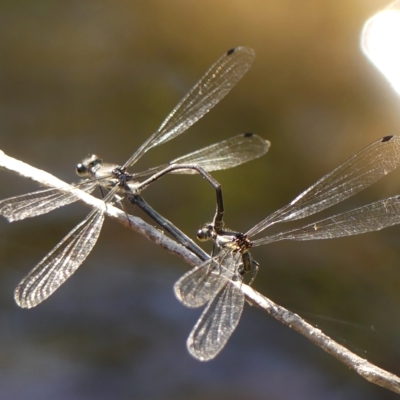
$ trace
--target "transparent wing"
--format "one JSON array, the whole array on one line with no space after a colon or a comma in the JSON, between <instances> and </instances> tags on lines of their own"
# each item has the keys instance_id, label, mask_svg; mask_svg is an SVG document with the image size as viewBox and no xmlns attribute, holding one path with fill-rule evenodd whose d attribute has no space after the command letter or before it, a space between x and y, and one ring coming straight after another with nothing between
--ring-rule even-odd
<instances>
[{"instance_id":1,"label":"transparent wing","mask_svg":"<svg viewBox=\"0 0 400 400\"><path fill-rule=\"evenodd\" d=\"M201 266L194 268L182 276L174 285L174 292L179 301L188 307L195 308L203 306L206 303L226 284L226 280L223 279L218 271L209 270L209 266L213 259L211 259Z\"/></svg>"},{"instance_id":2,"label":"transparent wing","mask_svg":"<svg viewBox=\"0 0 400 400\"><path fill-rule=\"evenodd\" d=\"M104 219L104 213L99 210L94 209L83 222L78 225L41 261L32 270L21 282L16 288L14 296L17 303L20 307L29 308L36 306L51 295L56 289L70 277L88 256L95 244L99 236Z\"/></svg>"},{"instance_id":3,"label":"transparent wing","mask_svg":"<svg viewBox=\"0 0 400 400\"><path fill-rule=\"evenodd\" d=\"M10 222L44 214L58 208L74 202L78 200L78 197L73 193L63 191L59 189L46 189L26 194L5 199L0 202L0 214L7 218ZM87 181L73 185L86 192L91 193L97 185L96 181Z\"/></svg>"},{"instance_id":4,"label":"transparent wing","mask_svg":"<svg viewBox=\"0 0 400 400\"><path fill-rule=\"evenodd\" d=\"M146 151L155 146L166 142L181 134L202 117L224 97L242 77L249 69L254 59L255 55L253 50L247 47L237 47L229 51L219 58L189 92L178 104L168 116L158 129L128 160L123 167L128 167L134 164Z\"/></svg>"},{"instance_id":5,"label":"transparent wing","mask_svg":"<svg viewBox=\"0 0 400 400\"><path fill-rule=\"evenodd\" d=\"M194 268L185 274L175 283L174 288L176 297L187 307L196 308L202 306L214 297L216 293L220 291L221 288L227 284L228 280L234 276L236 271L237 255L235 259L230 251L224 251L219 252L219 255L208 260L199 266Z\"/></svg>"},{"instance_id":6,"label":"transparent wing","mask_svg":"<svg viewBox=\"0 0 400 400\"><path fill-rule=\"evenodd\" d=\"M353 156L331 172L327 174L297 197L290 203L272 214L248 231L247 235L251 237L260 232L269 226L281 222L291 221L307 217L334 205L342 201L366 188L397 167L400 162L400 136L387 136L376 141Z\"/></svg>"},{"instance_id":7,"label":"transparent wing","mask_svg":"<svg viewBox=\"0 0 400 400\"><path fill-rule=\"evenodd\" d=\"M135 175L136 178L153 174L158 172L173 164L195 164L207 171L213 171L226 169L235 167L242 164L262 156L267 152L270 146L270 142L254 134L248 133L244 133L221 142L211 145L199 150L173 160L168 164L153 168ZM192 170L177 170L170 173L187 174L194 174L198 171Z\"/></svg>"},{"instance_id":8,"label":"transparent wing","mask_svg":"<svg viewBox=\"0 0 400 400\"><path fill-rule=\"evenodd\" d=\"M192 356L201 361L207 361L213 359L223 348L238 324L244 305L245 296L240 289L228 282L217 294L213 300L211 301L203 312L188 338L187 343L188 350Z\"/></svg>"},{"instance_id":9,"label":"transparent wing","mask_svg":"<svg viewBox=\"0 0 400 400\"><path fill-rule=\"evenodd\" d=\"M300 228L287 231L253 241L253 246L258 246L281 240L304 240L329 239L360 234L379 230L400 223L400 196L393 197L378 201L365 206L354 209L304 226Z\"/></svg>"}]
</instances>

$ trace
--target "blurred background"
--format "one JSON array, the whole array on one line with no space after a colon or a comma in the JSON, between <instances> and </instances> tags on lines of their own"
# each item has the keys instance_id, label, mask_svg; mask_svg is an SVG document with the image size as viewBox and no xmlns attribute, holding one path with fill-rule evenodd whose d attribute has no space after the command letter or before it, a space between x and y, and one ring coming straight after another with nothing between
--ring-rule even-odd
<instances>
[{"instance_id":1,"label":"blurred background","mask_svg":"<svg viewBox=\"0 0 400 400\"><path fill-rule=\"evenodd\" d=\"M272 142L268 155L236 169L213 174L224 187L227 226L243 232L292 199L326 173L376 139L400 132L400 99L360 50L359 39L364 21L388 4L382 0L326 1L183 1L55 1L3 1L0 6L0 148L6 153L69 181L76 181L74 166L89 153L98 153L107 161L122 164L140 146L213 62L228 49L242 44L254 48L257 59L245 77L217 107L176 140L152 150L134 167L139 171L243 132L254 132ZM276 322L262 311L246 306L239 326L220 355L209 363L200 363L189 355L184 342L201 312L184 308L175 298L171 286L188 268L187 264L114 221L106 220L97 246L78 271L52 297L33 310L19 310L13 299L14 288L28 271L89 212L82 204L74 204L37 218L10 224L4 218L0 222L0 399L13 399L244 399L395 399L395 394L371 384L290 329ZM296 312L359 355L396 374L400 374L400 226L356 237L316 242L283 242L257 248L252 253L262 266L253 287L284 307ZM196 230L214 215L214 194L199 176L167 176L143 194L152 206L193 238ZM323 214L328 215L399 193L400 171L395 171L367 190ZM0 199L39 189L38 185L1 170Z\"/></svg>"}]
</instances>

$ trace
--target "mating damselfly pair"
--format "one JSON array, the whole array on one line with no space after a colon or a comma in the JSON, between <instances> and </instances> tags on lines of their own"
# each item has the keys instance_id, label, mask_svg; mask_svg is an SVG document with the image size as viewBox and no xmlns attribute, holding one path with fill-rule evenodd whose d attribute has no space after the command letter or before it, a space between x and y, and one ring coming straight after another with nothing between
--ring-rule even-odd
<instances>
[{"instance_id":1,"label":"mating damselfly pair","mask_svg":"<svg viewBox=\"0 0 400 400\"><path fill-rule=\"evenodd\" d=\"M370 185L396 167L400 161L399 146L399 137L386 137L375 142L326 175L284 207L269 216L244 234L225 230L223 221L224 209L221 186L209 175L210 171L234 167L265 154L270 146L269 142L253 134L242 134L174 160L167 164L137 173L127 172L149 149L177 137L198 120L223 98L248 70L254 58L254 51L245 47L238 47L227 52L216 62L173 110L155 133L121 166L103 163L99 156L86 157L77 167L77 173L84 179L75 186L89 193L99 186L106 191L104 198L105 204L121 204L125 198L139 205L140 193L149 185L167 173L199 173L212 185L217 195L217 210L213 222L199 231L199 238L213 240L215 244L212 257L182 277L175 285L176 296L188 307L197 307L208 304L188 339L188 348L192 355L201 360L210 360L222 349L238 323L244 304L244 297L239 286L231 282L241 282L246 273L258 269L258 263L253 260L249 252L249 248L281 240L306 240L338 237L357 234L380 229L400 222L397 197L385 200L296 229L276 234L252 241L251 238L271 225L307 217L342 201ZM44 259L39 262L17 287L15 294L16 301L22 307L28 308L36 306L52 294L82 263L94 247L101 230L104 219L104 211L94 208L84 221L72 230ZM56 189L47 189L0 201L0 213L11 221L40 215L78 200L73 192ZM176 228L169 232L185 246ZM188 246L195 254L197 250ZM157 217L162 224L162 217Z\"/></svg>"},{"instance_id":2,"label":"mating damselfly pair","mask_svg":"<svg viewBox=\"0 0 400 400\"><path fill-rule=\"evenodd\" d=\"M150 149L177 137L203 116L226 95L248 70L254 59L254 51L246 47L238 47L227 52L218 59L170 113L155 133L146 140L122 166L103 163L101 158L95 155L88 156L77 166L76 171L79 176L85 179L74 186L89 193L98 187L106 191L103 202L120 204L127 194L137 195L149 185L167 173L200 173L212 186L216 191L219 214L223 213L223 203L220 185L209 175L208 171L220 170L236 166L265 154L269 147L269 142L254 134L241 134L176 159L165 165L158 166L139 173L128 173L126 169L133 165ZM104 209L93 209L85 219L78 225L52 250L41 260L21 282L15 290L15 300L20 307L29 308L36 306L48 297L75 272L92 250L99 236L104 219ZM43 214L79 199L73 191L54 189L46 189L0 201L0 213L10 221L18 220Z\"/></svg>"}]
</instances>

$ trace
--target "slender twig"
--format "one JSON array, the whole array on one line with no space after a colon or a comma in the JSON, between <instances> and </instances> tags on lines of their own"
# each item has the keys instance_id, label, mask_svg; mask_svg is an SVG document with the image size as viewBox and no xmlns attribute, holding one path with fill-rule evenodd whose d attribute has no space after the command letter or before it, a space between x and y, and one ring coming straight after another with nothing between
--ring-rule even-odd
<instances>
[{"instance_id":1,"label":"slender twig","mask_svg":"<svg viewBox=\"0 0 400 400\"><path fill-rule=\"evenodd\" d=\"M382 369L353 353L324 334L321 330L314 327L295 314L276 304L247 285L235 282L231 282L241 288L249 303L258 306L279 321L300 333L312 342L339 360L369 381L397 393L400 393L400 378ZM104 212L110 217L117 219L124 225L136 231L170 252L182 258L192 266L197 266L201 262L194 254L139 218L132 216L113 206L107 205ZM0 149L0 167L36 181L45 186L57 188L67 191L72 191L79 197L80 201L91 207L104 208L104 202L76 188L71 186L47 173L6 155Z\"/></svg>"}]
</instances>

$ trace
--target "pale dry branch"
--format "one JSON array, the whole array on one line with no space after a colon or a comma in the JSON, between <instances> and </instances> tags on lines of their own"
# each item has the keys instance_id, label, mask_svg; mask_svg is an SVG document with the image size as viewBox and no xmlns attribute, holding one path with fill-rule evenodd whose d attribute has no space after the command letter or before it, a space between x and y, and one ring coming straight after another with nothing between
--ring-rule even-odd
<instances>
[{"instance_id":1,"label":"pale dry branch","mask_svg":"<svg viewBox=\"0 0 400 400\"><path fill-rule=\"evenodd\" d=\"M241 289L250 303L261 308L274 318L298 332L352 369L364 378L373 383L400 394L400 378L382 369L353 353L343 346L337 343L318 329L309 324L296 314L276 304L247 285L235 282L231 282ZM136 216L129 216L129 223L125 213L119 209L108 204L105 210L105 214L112 218L118 219L124 226L129 227L170 252L180 257L192 266L198 266L201 261L188 250ZM104 202L76 188L71 186L47 173L6 155L0 150L0 167L36 181L45 186L74 192L79 197L80 201L91 207L104 208Z\"/></svg>"},{"instance_id":2,"label":"pale dry branch","mask_svg":"<svg viewBox=\"0 0 400 400\"><path fill-rule=\"evenodd\" d=\"M400 393L400 379L399 377L376 366L365 359L355 354L329 337L320 330L314 327L296 314L275 303L246 285L242 285L242 290L251 303L260 307L273 317L301 334L318 346L342 362L361 376L370 382L390 390L396 393Z\"/></svg>"}]
</instances>

